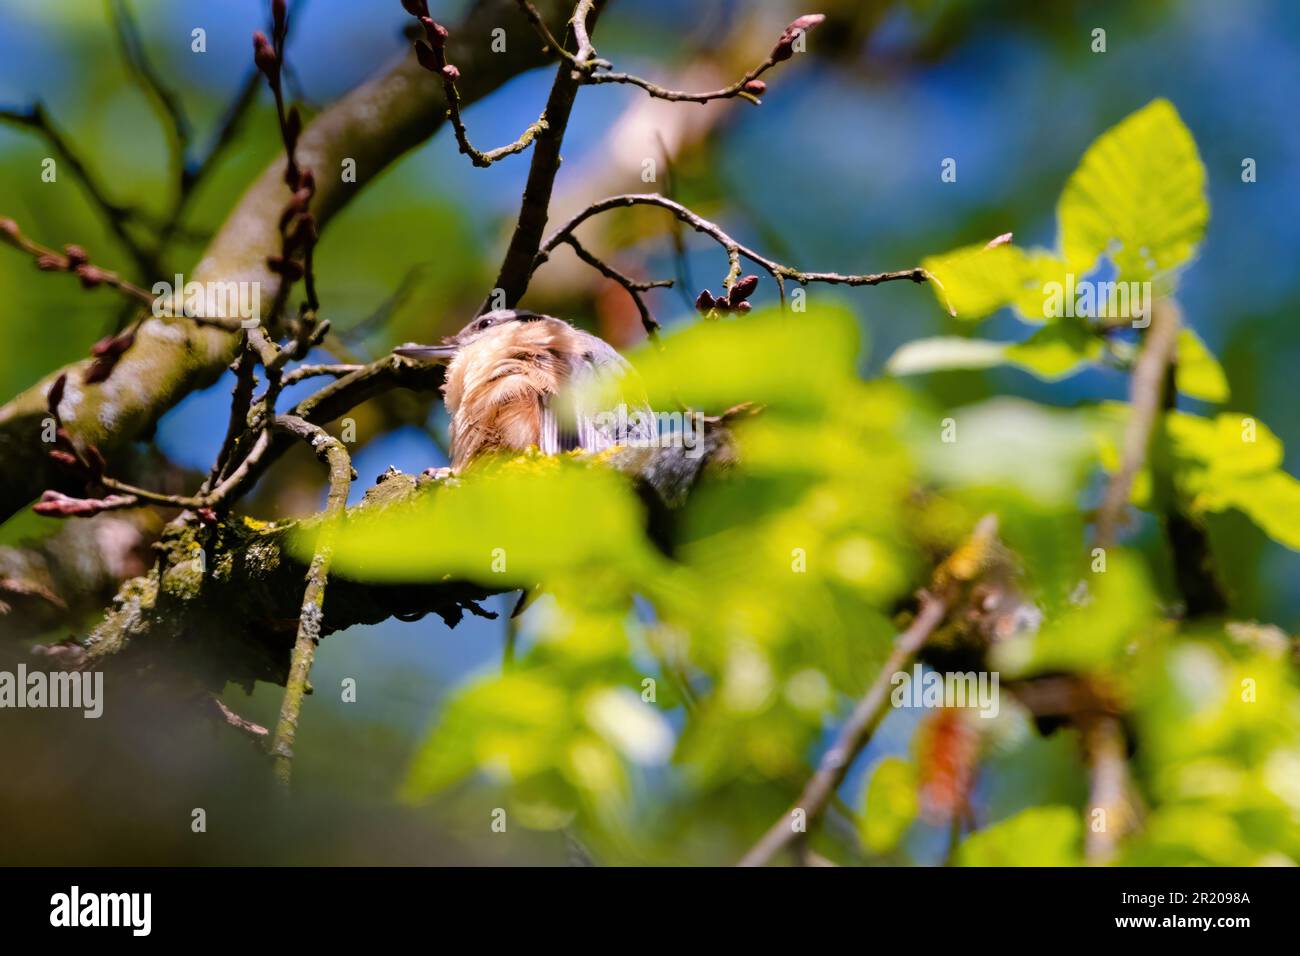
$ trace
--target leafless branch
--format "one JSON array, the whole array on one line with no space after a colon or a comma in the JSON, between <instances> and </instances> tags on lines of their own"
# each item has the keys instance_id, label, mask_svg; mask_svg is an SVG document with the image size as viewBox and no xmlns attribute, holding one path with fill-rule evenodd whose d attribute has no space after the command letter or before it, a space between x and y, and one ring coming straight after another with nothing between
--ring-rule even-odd
<instances>
[{"instance_id":1,"label":"leafless branch","mask_svg":"<svg viewBox=\"0 0 1300 956\"><path fill-rule=\"evenodd\" d=\"M605 276L621 285L630 295L638 310L641 322L648 336L653 338L658 332L660 325L649 312L642 293L654 288L672 287L673 283L671 279L647 281L634 280L592 254L572 235L566 235L562 241L570 246L579 258Z\"/></svg>"},{"instance_id":2,"label":"leafless branch","mask_svg":"<svg viewBox=\"0 0 1300 956\"><path fill-rule=\"evenodd\" d=\"M271 751L275 759L277 778L285 788L290 782L294 743L301 707L317 645L320 639L326 586L340 519L346 507L352 474L351 462L343 444L320 428L294 416L279 416L274 423L276 428L310 444L317 455L329 467L329 492L312 559L307 572L307 580L289 672Z\"/></svg>"},{"instance_id":3,"label":"leafless branch","mask_svg":"<svg viewBox=\"0 0 1300 956\"><path fill-rule=\"evenodd\" d=\"M668 210L680 221L698 232L714 239L728 255L729 269L723 285L728 289L741 276L740 258L751 261L770 274L777 283L783 302L786 279L805 285L812 283L843 284L853 286L873 286L887 282L904 280L920 283L932 279L927 271L919 267L891 272L857 275L828 272L805 272L772 260L734 239L716 224L700 216L681 204L657 193L644 194L626 194L609 197L587 207L550 235L542 244L533 266L534 270L545 262L547 255L568 238L578 226L592 217L613 209L643 205L654 206Z\"/></svg>"},{"instance_id":4,"label":"leafless branch","mask_svg":"<svg viewBox=\"0 0 1300 956\"><path fill-rule=\"evenodd\" d=\"M817 770L807 783L791 810L780 818L746 854L738 865L749 867L764 865L783 849L796 843L821 816L855 759L868 742L886 713L892 677L898 672L908 668L918 652L947 614L949 603L947 599L922 591L919 612L910 626L897 637L888 659L877 677L841 728L835 741L822 757ZM800 822L804 829L797 828L791 816L802 810Z\"/></svg>"}]
</instances>

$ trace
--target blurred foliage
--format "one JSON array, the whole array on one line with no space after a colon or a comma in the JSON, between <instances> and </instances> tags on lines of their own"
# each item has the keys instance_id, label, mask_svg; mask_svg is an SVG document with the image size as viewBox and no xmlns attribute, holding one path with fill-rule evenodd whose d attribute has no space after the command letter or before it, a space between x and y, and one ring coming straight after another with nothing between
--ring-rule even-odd
<instances>
[{"instance_id":1,"label":"blurred foliage","mask_svg":"<svg viewBox=\"0 0 1300 956\"><path fill-rule=\"evenodd\" d=\"M1250 651L1232 628L1167 620L1171 602L1137 552L1089 553L1079 507L1100 465L1113 468L1126 405L1056 410L1018 399L998 398L943 414L889 381L865 382L857 375L857 327L847 312L822 307L796 317L775 311L685 327L633 356L637 370L606 403L646 395L654 408L684 407L716 415L747 401L759 412L736 423L739 467L699 485L681 517L680 545L670 557L652 548L633 489L595 459L525 457L481 464L408 509L353 523L341 539L335 567L352 577L413 581L458 578L545 593L526 621L526 647L502 672L483 675L453 695L415 760L403 792L413 801L450 789L487 787L512 819L540 829L571 827L616 860L662 862L711 858L669 839L684 832L730 833L733 854L744 843L735 801L763 780L776 785L758 803L770 813L793 794L823 731L864 688L889 648L895 612L985 510L998 513L1033 601L1048 613L1042 627L998 645L990 663L1008 681L1065 673L1103 680L1132 705L1139 784L1151 803L1149 825L1125 852L1131 861L1253 863L1295 857L1299 829L1297 691L1286 637ZM940 298L971 319L1011 304L1037 322L1043 277L1066 268L1089 271L1107 254L1124 276L1150 277L1184 263L1204 229L1203 176L1194 146L1169 103L1157 101L1099 138L1066 188L1060 211L1063 259L1002 244L929 260ZM1157 512L1176 505L1194 515L1236 507L1293 547L1292 478L1280 469L1281 443L1254 420L1247 445L1237 414L1207 419L1176 411L1168 416L1168 447L1149 466L1173 471L1177 502L1153 501L1146 474L1135 485L1134 503ZM851 842L825 841L833 858L893 857L926 822L921 791L936 786L931 743L909 758L886 756L869 775ZM964 838L955 856L962 865L1066 865L1082 862L1083 809L1046 794ZM895 373L1011 360L1051 379L1101 357L1105 337L1083 324L1059 322L1019 346L952 339L907 347L893 359ZM1183 333L1179 383L1190 393L1220 401L1228 395L1224 373L1200 338ZM979 748L1039 760L1023 710L1004 694L1008 713L978 729Z\"/></svg>"},{"instance_id":2,"label":"blurred foliage","mask_svg":"<svg viewBox=\"0 0 1300 956\"><path fill-rule=\"evenodd\" d=\"M983 513L994 512L1045 625L993 656L1006 679L1067 672L1101 680L1127 703L1132 766L1147 814L1120 861L1137 864L1300 862L1300 702L1293 639L1268 625L1236 620L1180 624L1156 526L1171 505L1210 525L1216 558L1240 603L1256 608L1285 589L1259 574L1262 535L1300 550L1300 499L1279 438L1251 412L1286 381L1257 372L1282 312L1237 315L1231 336L1181 332L1176 386L1182 397L1244 411L1170 414L1150 466L1170 475L1174 502L1145 469L1132 499L1145 514L1128 551L1111 551L1101 572L1087 545L1089 510L1116 454L1128 409L1059 385L1131 367L1133 336L1046 310L1045 283L1076 279L1149 282L1169 296L1208 234L1207 181L1226 147L1202 136L1205 159L1172 104L1156 99L1098 137L1062 185L1059 151L1079 149L1024 98L1033 81L1008 83L997 109L1034 116L1025 128L982 128L989 115L971 100L931 101L913 89L876 113L846 113L867 88L960 52L967 41L1006 52L984 29L1047 49L1062 77L1041 92L1084 137L1103 127L1117 105L1076 99L1098 79L1080 66L1081 44L1058 20L1091 24L1090 4L856 3L835 0L823 32L829 69L775 79L760 121L740 114L712 141L676 158L677 199L760 238L755 247L790 261L849 270L889 255L905 266L924 253L937 304L957 317L935 337L916 338L908 283L874 290L866 308L888 361L886 379L866 381L861 318L819 293L807 314L764 311L717 324L670 312L663 348L636 353L636 390L659 408L721 413L744 402L763 407L736 425L740 468L700 484L681 516L671 557L648 541L640 499L599 461L531 456L485 463L415 507L346 528L334 569L371 580L438 581L448 576L541 593L521 619L514 660L480 667L463 682L376 660L386 641L358 632L323 645L318 677L371 673L383 713L363 720L311 701L299 769L310 783L363 789L373 818L473 820L468 859L503 858L479 822L497 805L528 832L573 831L606 862L731 862L791 803L843 715L877 672L916 590ZM350 347L375 353L398 341L434 339L476 305L496 266L491 231L514 214L527 163L505 164L480 186L444 138L388 170L330 225L318 250L322 300ZM1074 729L1044 735L1004 688L1002 715L979 724L979 778L952 859L963 866L1081 864L1088 774ZM100 8L23 3L24 27L43 17L60 31L23 69L54 88L50 64L74 63L53 109L116 200L157 214L167 207L165 139L147 102L103 49L107 30ZM922 796L931 772L907 712L891 713L813 843L836 862L938 861L950 830L927 817ZM7 396L86 348L118 319L119 302L1 255L0 386ZM280 148L265 97L196 197L166 265L188 269L241 190ZM101 264L132 275L130 262L82 191L33 185L11 191L3 211L50 245L76 240ZM651 4L602 18L609 49L652 58L722 55L716 16L679 3L672 18ZM974 163L984 142L993 156L956 201L910 188L932 174L933 132L961 114ZM402 47L398 6L337 38L375 55L301 57L316 87L327 90L340 64L362 73ZM261 15L250 3L248 23L230 16L231 69L171 72L206 129L247 65L247 27ZM6 182L27 182L47 150L35 137L4 132ZM1146 55L1145 23L1166 24L1170 4L1134 4L1108 21ZM1031 237L1059 189L1052 249L987 241L1009 225ZM633 246L665 225L631 212L602 237L616 248ZM1222 286L1279 281L1248 256L1222 265ZM189 23L142 1L146 32L184 37ZM813 187L776 189L772 163L792 153ZM0 529L0 542L49 532L53 522L22 515ZM357 860L373 849L354 815L338 824ZM274 719L274 698L263 686L250 704L255 719ZM318 470L304 453L298 485L314 496ZM537 104L508 90L509 109L535 118ZM780 26L799 8L745 11ZM220 433L229 387L221 385L211 430ZM1296 416L1280 406L1270 419L1283 436ZM957 84L979 77L980 61L958 65ZM1034 398L994 397L1011 380ZM1013 380L983 373L1005 365L1029 373ZM232 761L240 787L259 767ZM441 630L409 643L454 642ZM354 775L367 756L385 772ZM613 112L584 118L602 133ZM476 106L470 124L494 122ZM391 808L391 791L415 807Z\"/></svg>"}]
</instances>

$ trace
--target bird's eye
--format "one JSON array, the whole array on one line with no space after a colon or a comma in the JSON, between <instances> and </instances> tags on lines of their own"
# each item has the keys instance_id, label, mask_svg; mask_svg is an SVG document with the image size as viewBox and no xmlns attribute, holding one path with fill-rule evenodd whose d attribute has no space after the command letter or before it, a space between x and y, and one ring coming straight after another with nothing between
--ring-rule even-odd
<instances>
[{"instance_id":1,"label":"bird's eye","mask_svg":"<svg viewBox=\"0 0 1300 956\"><path fill-rule=\"evenodd\" d=\"M493 322L489 319L479 320L476 327L478 331L482 331L490 327Z\"/></svg>"}]
</instances>

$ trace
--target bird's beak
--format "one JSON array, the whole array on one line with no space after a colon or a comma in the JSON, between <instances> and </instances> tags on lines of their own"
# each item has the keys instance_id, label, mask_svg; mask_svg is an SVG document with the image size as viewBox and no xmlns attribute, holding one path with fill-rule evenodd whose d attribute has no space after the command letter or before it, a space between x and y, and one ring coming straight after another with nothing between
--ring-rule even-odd
<instances>
[{"instance_id":1,"label":"bird's beak","mask_svg":"<svg viewBox=\"0 0 1300 956\"><path fill-rule=\"evenodd\" d=\"M459 348L455 345L440 345L438 346L404 346L393 349L394 353L401 356L439 363L449 363Z\"/></svg>"}]
</instances>

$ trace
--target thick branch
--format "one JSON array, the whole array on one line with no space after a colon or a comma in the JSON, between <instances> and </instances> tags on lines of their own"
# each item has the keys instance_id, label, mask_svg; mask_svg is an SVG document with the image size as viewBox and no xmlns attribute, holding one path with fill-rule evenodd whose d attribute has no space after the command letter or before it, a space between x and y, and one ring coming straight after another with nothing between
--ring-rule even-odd
<instances>
[{"instance_id":1,"label":"thick branch","mask_svg":"<svg viewBox=\"0 0 1300 956\"><path fill-rule=\"evenodd\" d=\"M86 386L82 381L89 359L55 371L0 409L0 520L4 520L58 481L47 460L47 446L40 439L47 391L60 374L68 374L67 391L61 411L68 430L77 439L110 452L137 439L165 412L190 392L213 383L234 358L243 337L220 329L196 328L182 321L149 317L140 326L136 340L107 382ZM298 144L298 160L320 172L312 208L322 226L358 192L359 185L343 182L339 172L344 159L354 160L361 182L373 181L384 167L435 132L444 123L446 106L438 81L409 56L385 74L362 85L322 113L303 132ZM279 250L278 218L288 199L282 156L245 193L188 279L200 282L259 282L264 300L273 299L280 281L265 262ZM449 42L449 52L466 67L461 91L467 102L479 100L513 76L546 62L531 44L513 44L507 53L492 53L486 38L492 29L523 17L513 0L483 0L472 9Z\"/></svg>"}]
</instances>

